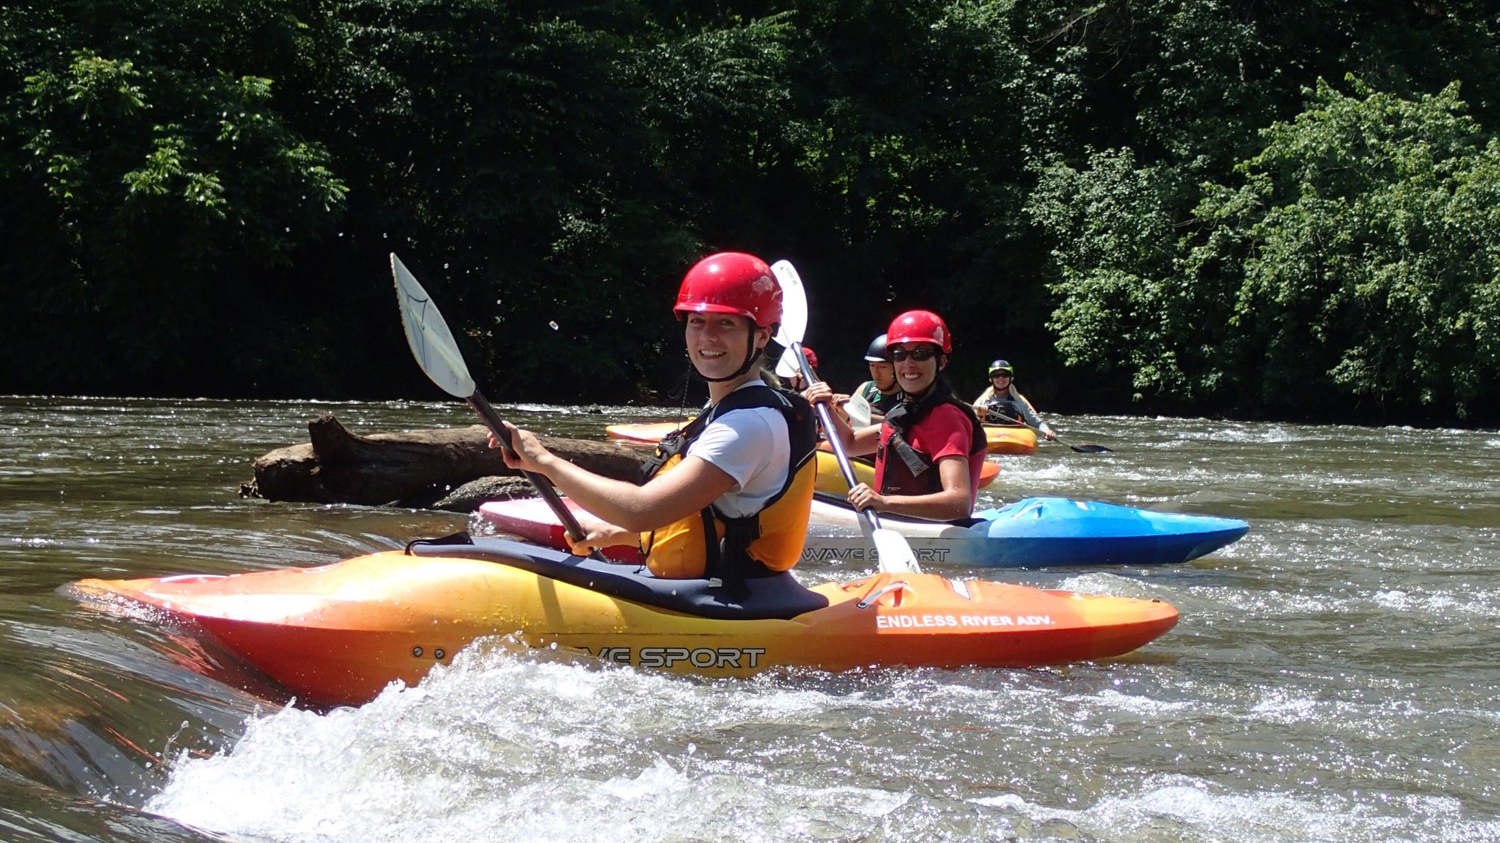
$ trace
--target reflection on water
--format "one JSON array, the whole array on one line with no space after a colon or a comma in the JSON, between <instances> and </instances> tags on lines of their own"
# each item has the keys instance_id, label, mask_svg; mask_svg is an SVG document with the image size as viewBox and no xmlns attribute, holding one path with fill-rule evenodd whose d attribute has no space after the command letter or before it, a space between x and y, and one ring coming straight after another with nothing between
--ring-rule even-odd
<instances>
[{"instance_id":1,"label":"reflection on water","mask_svg":"<svg viewBox=\"0 0 1500 843\"><path fill-rule=\"evenodd\" d=\"M1107 444L1116 453L1092 456L1045 444L1035 457L1001 457L1002 478L982 495L986 506L1030 495L1057 495L1248 519L1249 536L1202 561L1161 568L1007 572L1004 577L1045 587L1166 598L1184 613L1178 628L1143 651L1112 663L1020 671L777 672L751 680L705 680L601 665L566 652L525 650L498 639L468 650L417 689L392 688L369 706L318 713L283 706L285 694L194 630L80 605L56 589L79 577L209 573L319 564L464 527L463 515L241 500L255 456L306 439L306 421L330 410L357 433L473 423L459 404L0 399L0 819L6 839L158 840L697 839L1500 840L1500 626L1500 434L1088 416L1056 420L1070 442ZM651 409L501 408L542 433L597 438L605 421L671 417ZM834 562L799 569L810 582L850 577Z\"/></svg>"}]
</instances>

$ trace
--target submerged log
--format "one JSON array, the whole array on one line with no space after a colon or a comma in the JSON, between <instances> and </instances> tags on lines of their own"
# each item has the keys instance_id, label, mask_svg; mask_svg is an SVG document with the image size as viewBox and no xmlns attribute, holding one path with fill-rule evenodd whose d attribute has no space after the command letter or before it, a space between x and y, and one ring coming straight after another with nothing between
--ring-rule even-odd
<instances>
[{"instance_id":1,"label":"submerged log","mask_svg":"<svg viewBox=\"0 0 1500 843\"><path fill-rule=\"evenodd\" d=\"M497 451L487 447L487 428L481 425L458 428L428 429L360 435L350 432L330 413L309 422L310 443L275 449L254 461L254 481L241 487L242 494L277 501L430 507L460 486L482 477L519 475L504 464ZM642 451L610 443L542 436L541 441L556 454L597 474L632 481L647 455Z\"/></svg>"}]
</instances>

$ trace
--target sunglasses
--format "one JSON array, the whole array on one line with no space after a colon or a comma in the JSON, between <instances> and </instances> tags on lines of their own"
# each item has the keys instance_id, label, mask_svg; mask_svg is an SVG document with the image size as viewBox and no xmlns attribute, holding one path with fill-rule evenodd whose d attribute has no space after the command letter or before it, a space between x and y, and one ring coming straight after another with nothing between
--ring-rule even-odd
<instances>
[{"instance_id":1,"label":"sunglasses","mask_svg":"<svg viewBox=\"0 0 1500 843\"><path fill-rule=\"evenodd\" d=\"M1007 371L996 371L991 373L990 378L998 378L1000 377L1009 378L1014 378L1013 372Z\"/></svg>"},{"instance_id":2,"label":"sunglasses","mask_svg":"<svg viewBox=\"0 0 1500 843\"><path fill-rule=\"evenodd\" d=\"M889 350L889 356L892 361L897 362L905 361L908 357L919 362L924 362L933 358L939 353L935 346L928 345L920 345L913 349L895 348Z\"/></svg>"}]
</instances>

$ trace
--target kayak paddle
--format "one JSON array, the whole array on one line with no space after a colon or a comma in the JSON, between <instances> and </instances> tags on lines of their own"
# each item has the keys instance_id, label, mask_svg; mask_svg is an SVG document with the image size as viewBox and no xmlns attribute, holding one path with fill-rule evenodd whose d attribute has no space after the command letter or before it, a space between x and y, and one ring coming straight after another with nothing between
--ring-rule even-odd
<instances>
[{"instance_id":1,"label":"kayak paddle","mask_svg":"<svg viewBox=\"0 0 1500 843\"><path fill-rule=\"evenodd\" d=\"M449 328L437 307L425 290L393 252L390 257L404 330L412 352L422 370L433 382L450 395L466 400L481 417L510 454L514 455L510 433L499 415L480 392L470 374ZM534 485L565 527L571 540L582 541L585 533L571 511L562 502L551 482L545 476L522 470L522 474Z\"/></svg>"},{"instance_id":2,"label":"kayak paddle","mask_svg":"<svg viewBox=\"0 0 1500 843\"><path fill-rule=\"evenodd\" d=\"M873 422L873 409L867 400L860 394L850 395L844 406L846 414L852 424L859 427L870 426Z\"/></svg>"},{"instance_id":3,"label":"kayak paddle","mask_svg":"<svg viewBox=\"0 0 1500 843\"><path fill-rule=\"evenodd\" d=\"M1083 453L1112 453L1113 449L1097 444L1074 445L1065 441L1054 433L1053 439L1061 444L1066 445L1076 452ZM998 418L1008 423L1026 427L1037 433L1043 433L1040 429L1027 423L1021 418L1017 417L1013 418L1005 415L991 408L987 408L988 416Z\"/></svg>"},{"instance_id":4,"label":"kayak paddle","mask_svg":"<svg viewBox=\"0 0 1500 843\"><path fill-rule=\"evenodd\" d=\"M807 299L800 277L790 262L782 259L771 266L783 290L783 320L775 340L786 348L782 361L795 363L809 386L817 380L802 351L801 342L807 323ZM875 546L879 571L887 573L920 573L920 567L910 545L902 535L894 530L883 528L875 511L867 508L861 511L861 526ZM846 483L853 488L858 482L841 439L836 435L829 406L819 403L816 408Z\"/></svg>"}]
</instances>

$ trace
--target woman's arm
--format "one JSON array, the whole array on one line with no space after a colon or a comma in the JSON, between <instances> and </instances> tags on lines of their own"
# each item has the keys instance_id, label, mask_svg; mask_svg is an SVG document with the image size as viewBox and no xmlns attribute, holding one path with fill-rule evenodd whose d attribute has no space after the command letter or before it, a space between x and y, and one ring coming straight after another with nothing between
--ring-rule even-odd
<instances>
[{"instance_id":1,"label":"woman's arm","mask_svg":"<svg viewBox=\"0 0 1500 843\"><path fill-rule=\"evenodd\" d=\"M834 431L825 430L825 435L830 438L837 436L849 455L856 456L874 453L879 441L880 425L874 425L853 429L841 413L831 413ZM831 403L835 397L830 387L823 381L809 387L802 395L811 403L835 406Z\"/></svg>"},{"instance_id":2,"label":"woman's arm","mask_svg":"<svg viewBox=\"0 0 1500 843\"><path fill-rule=\"evenodd\" d=\"M937 521L948 521L967 518L971 515L973 498L971 492L970 474L967 457L949 456L939 459L936 465L942 486L941 491L924 495L880 495L863 483L850 491L849 500L858 509L872 507L877 511Z\"/></svg>"},{"instance_id":3,"label":"woman's arm","mask_svg":"<svg viewBox=\"0 0 1500 843\"><path fill-rule=\"evenodd\" d=\"M519 460L501 451L508 466L544 474L561 490L586 510L618 527L635 532L647 531L667 525L699 511L736 486L737 481L727 473L698 457L688 456L674 470L659 474L643 486L595 474L551 453L530 432L518 429L507 422Z\"/></svg>"}]
</instances>

